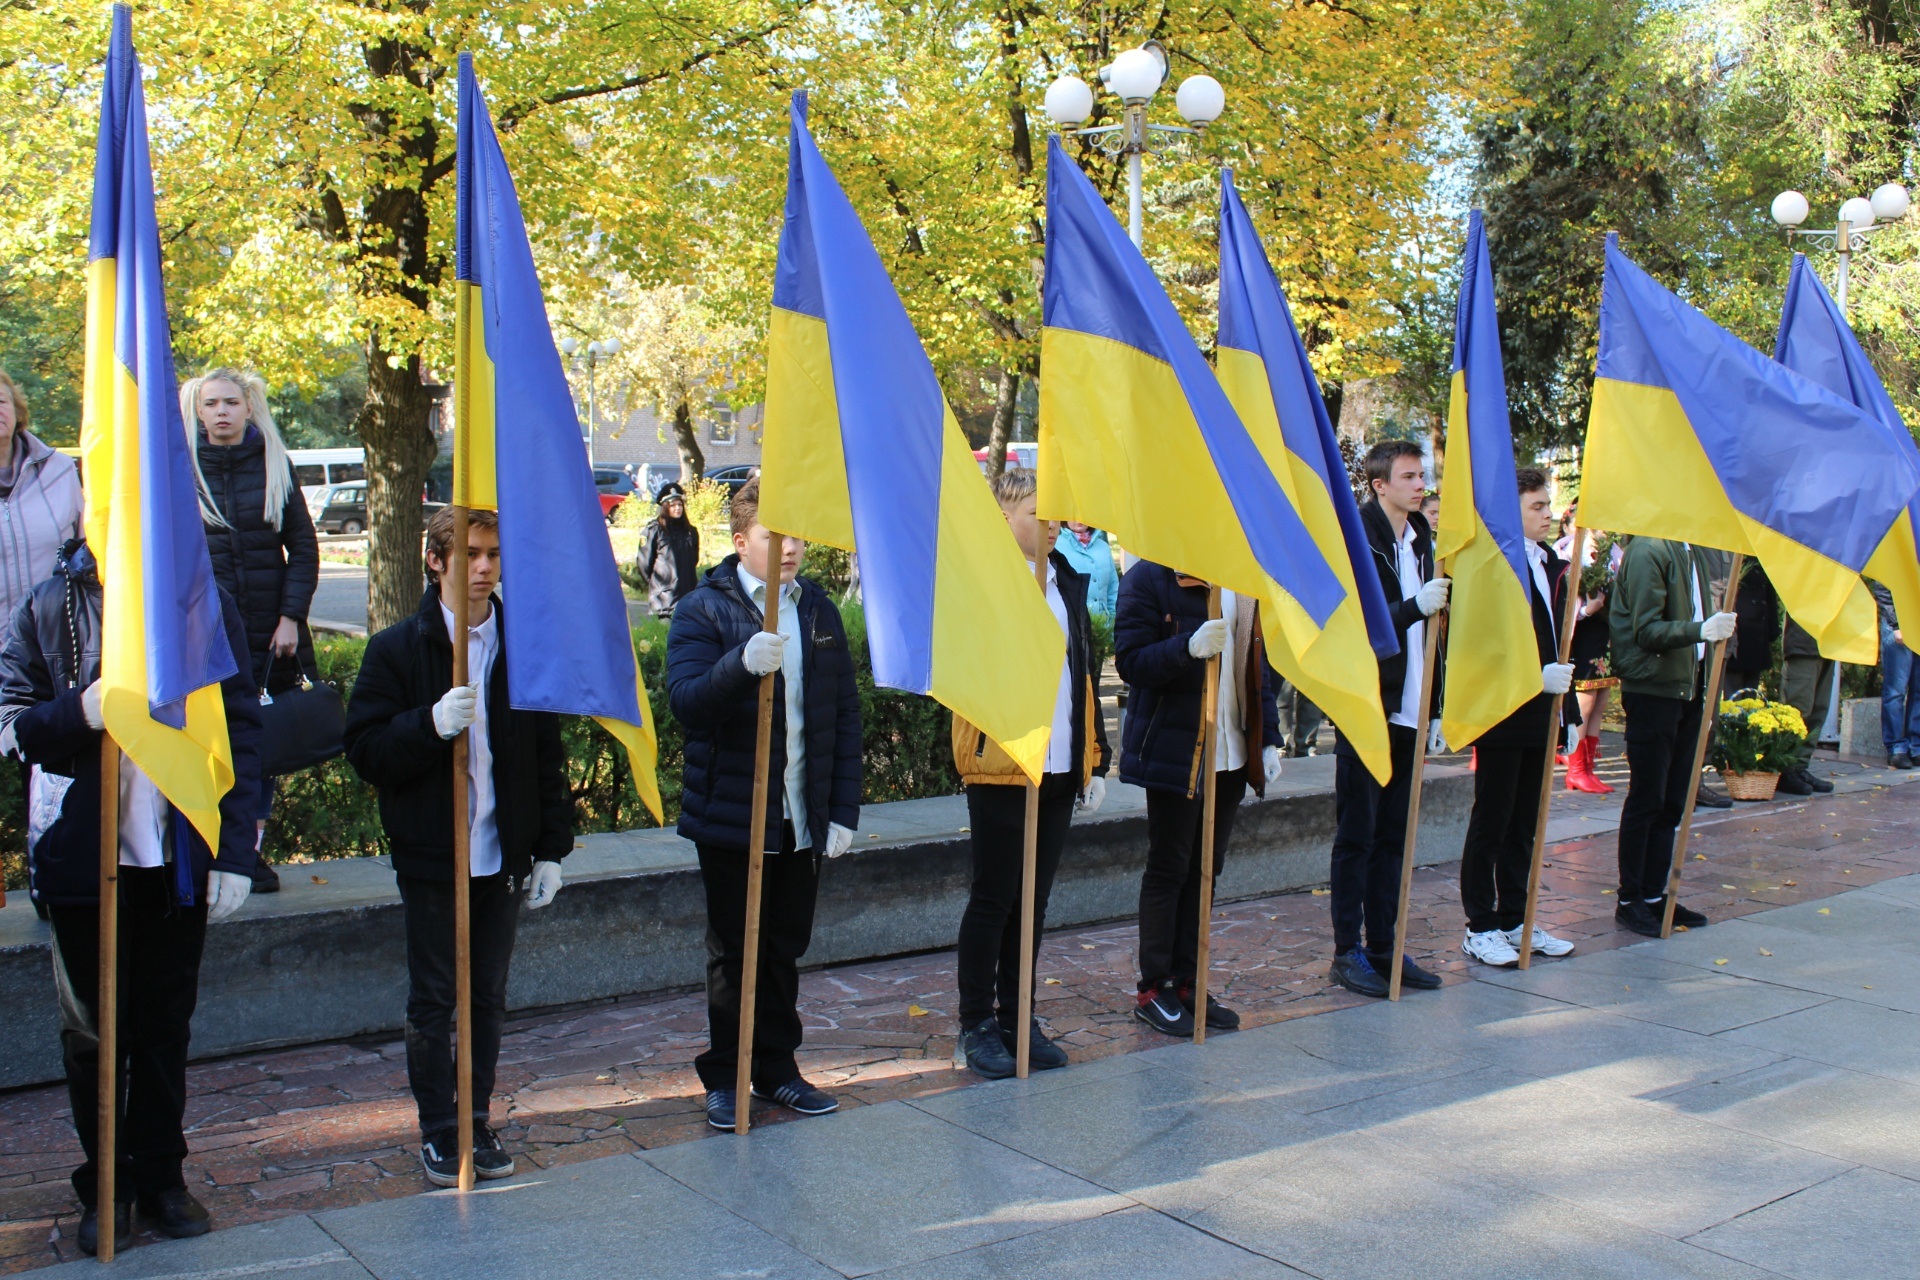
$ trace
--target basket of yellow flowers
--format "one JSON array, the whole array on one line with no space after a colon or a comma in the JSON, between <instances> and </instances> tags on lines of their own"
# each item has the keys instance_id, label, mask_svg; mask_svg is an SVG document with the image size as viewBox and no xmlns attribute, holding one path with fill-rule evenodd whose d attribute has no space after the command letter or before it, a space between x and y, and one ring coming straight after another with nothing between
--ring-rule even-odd
<instances>
[{"instance_id":1,"label":"basket of yellow flowers","mask_svg":"<svg viewBox=\"0 0 1920 1280\"><path fill-rule=\"evenodd\" d=\"M1788 704L1767 701L1752 690L1742 690L1719 703L1710 759L1723 778L1734 800L1763 801L1772 799L1780 776L1806 739L1807 729L1799 711Z\"/></svg>"}]
</instances>

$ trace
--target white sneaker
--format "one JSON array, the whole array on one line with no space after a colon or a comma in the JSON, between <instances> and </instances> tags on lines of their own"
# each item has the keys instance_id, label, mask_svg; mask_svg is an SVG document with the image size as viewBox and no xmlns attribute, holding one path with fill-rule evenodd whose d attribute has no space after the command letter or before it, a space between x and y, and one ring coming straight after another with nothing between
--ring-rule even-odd
<instances>
[{"instance_id":1,"label":"white sneaker","mask_svg":"<svg viewBox=\"0 0 1920 1280\"><path fill-rule=\"evenodd\" d=\"M1480 932L1468 932L1461 948L1467 955L1488 965L1504 967L1517 965L1520 957L1505 932L1498 930Z\"/></svg>"},{"instance_id":2,"label":"white sneaker","mask_svg":"<svg viewBox=\"0 0 1920 1280\"><path fill-rule=\"evenodd\" d=\"M1537 926L1532 933L1532 952L1553 957L1560 957L1568 955L1575 949L1573 943L1550 934ZM1517 926L1501 935L1508 940L1510 947L1518 947L1523 926Z\"/></svg>"}]
</instances>

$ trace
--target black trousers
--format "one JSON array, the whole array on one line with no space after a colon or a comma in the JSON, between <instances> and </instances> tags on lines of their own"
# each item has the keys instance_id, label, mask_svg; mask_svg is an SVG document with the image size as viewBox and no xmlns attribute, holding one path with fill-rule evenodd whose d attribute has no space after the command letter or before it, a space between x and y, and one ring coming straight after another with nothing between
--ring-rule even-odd
<instances>
[{"instance_id":1,"label":"black trousers","mask_svg":"<svg viewBox=\"0 0 1920 1280\"><path fill-rule=\"evenodd\" d=\"M751 1081L765 1092L800 1078L795 1054L802 1041L802 1026L798 1011L798 962L810 944L819 877L819 858L813 851L795 851L791 824L786 825L782 852L764 857ZM739 1024L747 894L748 858L746 851L699 845L697 852L707 899L707 987L710 1047L695 1059L696 1072L706 1089L735 1088L739 1046Z\"/></svg>"},{"instance_id":2,"label":"black trousers","mask_svg":"<svg viewBox=\"0 0 1920 1280\"><path fill-rule=\"evenodd\" d=\"M1468 931L1510 930L1523 925L1542 775L1546 761L1545 747L1477 746L1477 770L1474 775L1474 800L1463 848L1460 875L1460 894Z\"/></svg>"},{"instance_id":3,"label":"black trousers","mask_svg":"<svg viewBox=\"0 0 1920 1280\"><path fill-rule=\"evenodd\" d=\"M1625 742L1629 769L1629 786L1621 814L1618 836L1619 901L1651 900L1665 896L1676 834L1691 788L1698 782L1693 767L1693 754L1703 710L1700 698L1681 699L1627 692L1621 696L1626 722Z\"/></svg>"},{"instance_id":4,"label":"black trousers","mask_svg":"<svg viewBox=\"0 0 1920 1280\"><path fill-rule=\"evenodd\" d=\"M121 867L119 873L119 929L116 1199L146 1199L185 1185L181 1169L188 1150L183 1129L186 1094L185 1071L206 927L206 904L178 908L171 900L169 868ZM50 905L55 977L61 1005L63 1053L72 1118L86 1158L71 1178L81 1204L93 1207L97 1191L99 914L97 906Z\"/></svg>"},{"instance_id":5,"label":"black trousers","mask_svg":"<svg viewBox=\"0 0 1920 1280\"><path fill-rule=\"evenodd\" d=\"M409 1084L415 1098L423 1138L459 1124L453 1029L455 1009L454 882L396 875L404 907L409 978L406 1037ZM520 908L520 896L505 873L472 878L469 889L474 1119L488 1121L506 1009L506 991Z\"/></svg>"},{"instance_id":6,"label":"black trousers","mask_svg":"<svg viewBox=\"0 0 1920 1280\"><path fill-rule=\"evenodd\" d=\"M1019 913L1024 845L1026 786L973 784L966 788L972 845L973 873L969 899L960 923L957 951L958 1011L962 1031L993 1015L1008 1034L1015 1034L1018 1024L1020 957ZM1034 953L1037 958L1051 888L1065 847L1079 779L1073 774L1050 774L1042 777L1036 846Z\"/></svg>"},{"instance_id":7,"label":"black trousers","mask_svg":"<svg viewBox=\"0 0 1920 1280\"><path fill-rule=\"evenodd\" d=\"M1148 991L1170 977L1183 986L1194 981L1198 965L1199 915L1201 870L1199 852L1203 818L1203 797L1198 791L1190 798L1178 793L1148 790L1148 853L1140 891L1139 922L1139 990ZM1213 868L1215 880L1222 868L1239 807L1247 786L1247 766L1217 773Z\"/></svg>"},{"instance_id":8,"label":"black trousers","mask_svg":"<svg viewBox=\"0 0 1920 1280\"><path fill-rule=\"evenodd\" d=\"M1375 954L1390 952L1394 944L1399 886L1416 729L1389 723L1391 780L1383 787L1358 757L1342 750L1336 764L1336 829L1330 865L1330 902L1336 954L1344 954L1365 940L1367 950Z\"/></svg>"}]
</instances>

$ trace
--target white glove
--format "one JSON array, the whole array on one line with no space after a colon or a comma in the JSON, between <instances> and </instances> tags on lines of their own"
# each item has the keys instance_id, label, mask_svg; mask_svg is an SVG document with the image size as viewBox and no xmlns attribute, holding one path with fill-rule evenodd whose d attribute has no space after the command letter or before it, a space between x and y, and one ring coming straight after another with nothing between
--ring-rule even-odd
<instances>
[{"instance_id":1,"label":"white glove","mask_svg":"<svg viewBox=\"0 0 1920 1280\"><path fill-rule=\"evenodd\" d=\"M1270 745L1262 748L1262 765L1264 773L1265 783L1271 784L1279 779L1282 773L1281 755L1278 747Z\"/></svg>"},{"instance_id":2,"label":"white glove","mask_svg":"<svg viewBox=\"0 0 1920 1280\"><path fill-rule=\"evenodd\" d=\"M1106 785L1103 777L1095 776L1090 778L1085 789L1076 800L1076 809L1082 813L1091 814L1096 813L1105 801Z\"/></svg>"},{"instance_id":3,"label":"white glove","mask_svg":"<svg viewBox=\"0 0 1920 1280\"><path fill-rule=\"evenodd\" d=\"M1204 661L1217 656L1223 652L1229 639L1227 625L1224 619L1210 619L1202 624L1190 637L1187 646L1189 654L1195 659Z\"/></svg>"},{"instance_id":4,"label":"white glove","mask_svg":"<svg viewBox=\"0 0 1920 1280\"><path fill-rule=\"evenodd\" d=\"M1732 612L1718 612L1704 620L1701 625L1701 638L1707 642L1716 643L1727 640L1733 636L1736 630L1737 616Z\"/></svg>"},{"instance_id":5,"label":"white glove","mask_svg":"<svg viewBox=\"0 0 1920 1280\"><path fill-rule=\"evenodd\" d=\"M252 882L249 876L214 869L209 872L207 891L208 923L216 922L233 914L250 897Z\"/></svg>"},{"instance_id":6,"label":"white glove","mask_svg":"<svg viewBox=\"0 0 1920 1280\"><path fill-rule=\"evenodd\" d=\"M1571 687L1573 672L1573 664L1552 663L1543 666L1541 675L1543 692L1550 695L1562 695L1568 692Z\"/></svg>"},{"instance_id":7,"label":"white glove","mask_svg":"<svg viewBox=\"0 0 1920 1280\"><path fill-rule=\"evenodd\" d=\"M551 904L563 883L562 869L558 861L540 860L534 863L529 877L526 896L528 909L536 909Z\"/></svg>"},{"instance_id":8,"label":"white glove","mask_svg":"<svg viewBox=\"0 0 1920 1280\"><path fill-rule=\"evenodd\" d=\"M1415 597L1416 604L1424 616L1430 616L1448 606L1450 595L1450 578L1436 577L1421 586Z\"/></svg>"},{"instance_id":9,"label":"white glove","mask_svg":"<svg viewBox=\"0 0 1920 1280\"><path fill-rule=\"evenodd\" d=\"M851 848L854 838L854 830L836 823L830 823L824 855L828 858L837 858L847 853Z\"/></svg>"},{"instance_id":10,"label":"white glove","mask_svg":"<svg viewBox=\"0 0 1920 1280\"><path fill-rule=\"evenodd\" d=\"M1429 730L1428 754L1446 754L1447 746L1442 729L1442 721L1437 718L1431 720Z\"/></svg>"},{"instance_id":11,"label":"white glove","mask_svg":"<svg viewBox=\"0 0 1920 1280\"><path fill-rule=\"evenodd\" d=\"M83 691L82 698L83 719L89 728L95 730L104 730L104 722L102 710L102 683L97 679Z\"/></svg>"},{"instance_id":12,"label":"white glove","mask_svg":"<svg viewBox=\"0 0 1920 1280\"><path fill-rule=\"evenodd\" d=\"M743 665L750 674L761 677L774 673L782 667L785 635L762 630L754 634L745 645L742 656Z\"/></svg>"},{"instance_id":13,"label":"white glove","mask_svg":"<svg viewBox=\"0 0 1920 1280\"><path fill-rule=\"evenodd\" d=\"M451 740L476 720L478 699L476 689L470 685L459 685L451 688L433 707L432 716L435 729L441 738Z\"/></svg>"}]
</instances>

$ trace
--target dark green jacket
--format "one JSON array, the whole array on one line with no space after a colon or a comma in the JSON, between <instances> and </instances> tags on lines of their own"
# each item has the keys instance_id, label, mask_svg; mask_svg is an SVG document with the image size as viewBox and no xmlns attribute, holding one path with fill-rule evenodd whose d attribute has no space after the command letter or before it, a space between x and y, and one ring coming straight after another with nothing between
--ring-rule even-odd
<instances>
[{"instance_id":1,"label":"dark green jacket","mask_svg":"<svg viewBox=\"0 0 1920 1280\"><path fill-rule=\"evenodd\" d=\"M1694 621L1686 543L1636 536L1627 547L1610 598L1610 627L1613 671L1620 677L1623 692L1689 699L1698 695L1696 645L1701 639L1701 623ZM1714 613L1710 592L1710 567L1697 548L1690 557L1700 585L1703 618Z\"/></svg>"}]
</instances>

